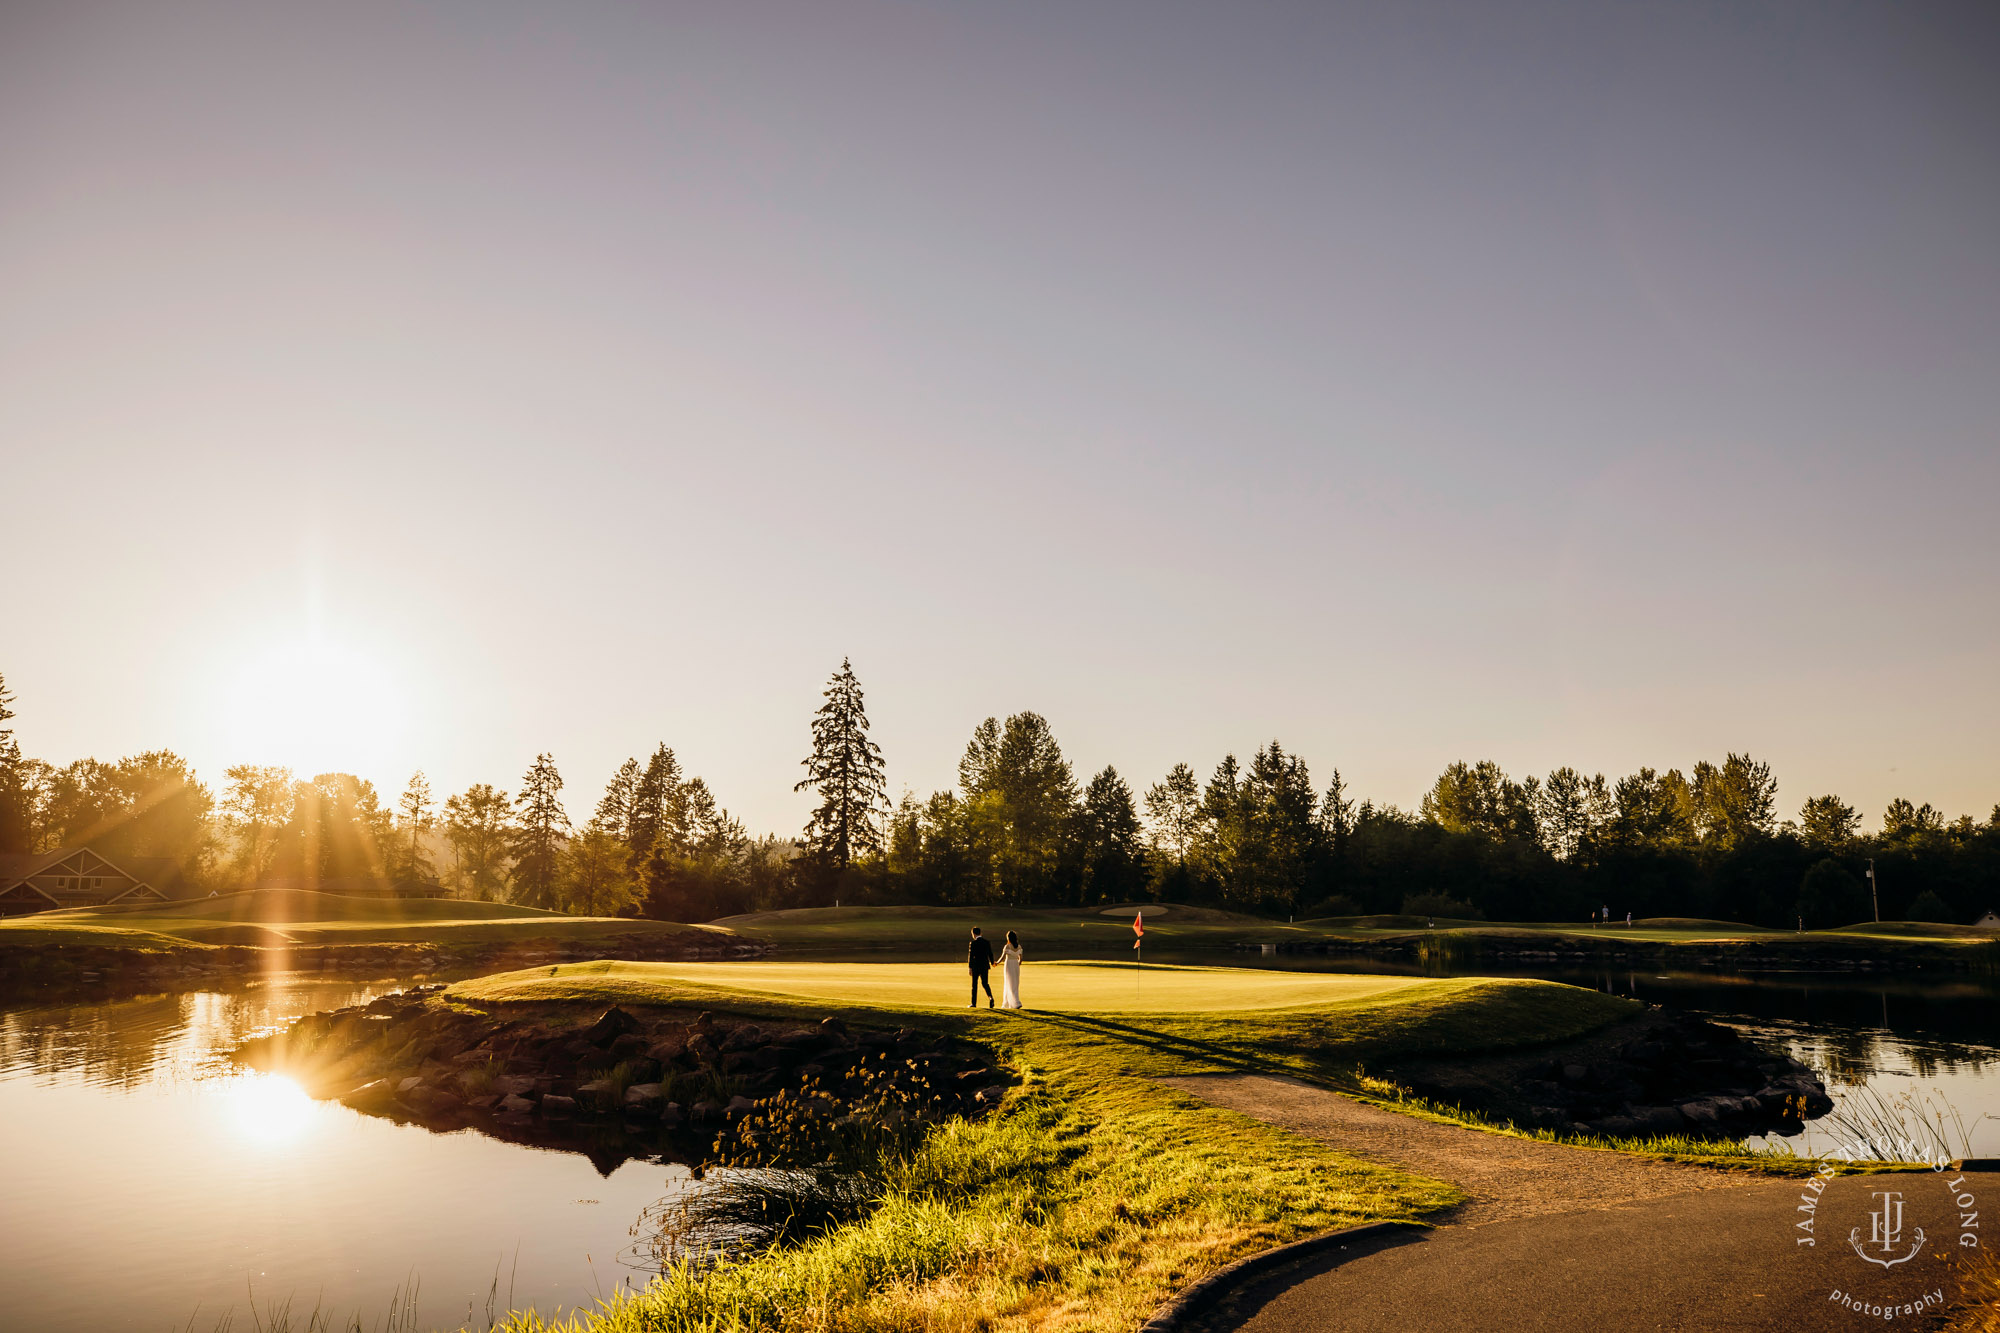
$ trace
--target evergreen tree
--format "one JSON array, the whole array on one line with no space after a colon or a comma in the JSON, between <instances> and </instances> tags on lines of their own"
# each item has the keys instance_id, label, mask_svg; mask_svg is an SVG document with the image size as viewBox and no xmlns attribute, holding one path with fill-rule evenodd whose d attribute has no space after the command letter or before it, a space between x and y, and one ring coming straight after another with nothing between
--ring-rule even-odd
<instances>
[{"instance_id":1,"label":"evergreen tree","mask_svg":"<svg viewBox=\"0 0 2000 1333\"><path fill-rule=\"evenodd\" d=\"M405 879L412 884L427 884L433 882L434 876L423 841L434 826L432 794L425 774L419 769L411 778L399 802L402 830L406 840L402 870Z\"/></svg>"},{"instance_id":2,"label":"evergreen tree","mask_svg":"<svg viewBox=\"0 0 2000 1333\"><path fill-rule=\"evenodd\" d=\"M1247 903L1295 910L1304 901L1307 884L1321 865L1322 832L1317 813L1317 801L1306 766L1298 756L1285 754L1276 739L1255 754L1241 789L1242 822L1235 880L1229 886L1232 895Z\"/></svg>"},{"instance_id":3,"label":"evergreen tree","mask_svg":"<svg viewBox=\"0 0 2000 1333\"><path fill-rule=\"evenodd\" d=\"M814 790L820 799L807 824L803 841L808 856L821 872L843 877L855 859L882 850L877 811L887 811L884 763L880 748L869 739L862 689L847 659L831 679L813 723L813 750L803 762L809 773L793 790Z\"/></svg>"},{"instance_id":4,"label":"evergreen tree","mask_svg":"<svg viewBox=\"0 0 2000 1333\"><path fill-rule=\"evenodd\" d=\"M673 751L662 742L656 750L633 786L627 822L627 842L634 870L638 871L648 863L656 848L664 847L668 855L681 854L685 846L683 771Z\"/></svg>"},{"instance_id":5,"label":"evergreen tree","mask_svg":"<svg viewBox=\"0 0 2000 1333\"><path fill-rule=\"evenodd\" d=\"M5 725L16 715L11 707L14 697L6 685L4 675L0 675L0 853L23 853L33 850L35 838L34 817L25 763L12 728Z\"/></svg>"},{"instance_id":6,"label":"evergreen tree","mask_svg":"<svg viewBox=\"0 0 2000 1333\"><path fill-rule=\"evenodd\" d=\"M1084 793L1078 819L1083 877L1081 899L1084 904L1123 901L1134 897L1145 883L1146 867L1139 836L1140 828L1129 787L1112 767L1108 766L1091 780Z\"/></svg>"},{"instance_id":7,"label":"evergreen tree","mask_svg":"<svg viewBox=\"0 0 2000 1333\"><path fill-rule=\"evenodd\" d=\"M636 758L627 758L609 782L594 812L591 824L617 839L629 849L632 817L641 776L641 770Z\"/></svg>"},{"instance_id":8,"label":"evergreen tree","mask_svg":"<svg viewBox=\"0 0 2000 1333\"><path fill-rule=\"evenodd\" d=\"M515 881L519 900L533 906L552 908L561 906L561 853L571 824L558 797L563 784L550 754L541 753L524 777L522 789L515 801L518 819L515 843Z\"/></svg>"}]
</instances>

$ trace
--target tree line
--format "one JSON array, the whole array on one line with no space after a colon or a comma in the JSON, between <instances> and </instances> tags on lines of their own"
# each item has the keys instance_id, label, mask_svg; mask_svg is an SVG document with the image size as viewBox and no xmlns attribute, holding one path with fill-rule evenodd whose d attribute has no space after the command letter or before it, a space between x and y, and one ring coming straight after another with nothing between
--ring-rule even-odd
<instances>
[{"instance_id":1,"label":"tree line","mask_svg":"<svg viewBox=\"0 0 2000 1333\"><path fill-rule=\"evenodd\" d=\"M388 804L367 779L335 772L304 779L283 768L239 764L226 770L219 800L171 751L57 766L22 756L7 724L12 698L0 678L0 851L42 851L73 845L177 860L197 890L366 878L578 913L700 921L743 911L844 902L1082 906L1163 899L1299 918L1395 913L1492 920L1583 920L1598 912L1826 927L1868 919L1877 911L1864 872L1876 869L1882 918L1964 922L2000 903L2000 805L1983 822L1899 798L1888 805L1879 832L1863 834L1859 812L1835 795L1816 796L1782 819L1770 766L1746 754L1612 779L1566 767L1516 780L1490 760L1450 764L1412 812L1352 796L1337 769L1318 787L1303 759L1273 739L1242 760L1226 754L1205 779L1181 762L1139 793L1111 766L1080 782L1046 719L1030 711L979 722L968 741L952 789L888 801L884 754L871 738L861 683L844 661L812 721L801 789L815 804L798 837L752 837L665 743L617 768L585 824L571 824L555 759L539 754L512 792L482 782L437 802L421 772Z\"/></svg>"}]
</instances>

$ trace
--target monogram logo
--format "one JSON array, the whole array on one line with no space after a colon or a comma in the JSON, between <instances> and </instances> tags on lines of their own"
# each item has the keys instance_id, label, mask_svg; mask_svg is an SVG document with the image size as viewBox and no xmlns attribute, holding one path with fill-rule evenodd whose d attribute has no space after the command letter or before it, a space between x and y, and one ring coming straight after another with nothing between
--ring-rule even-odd
<instances>
[{"instance_id":1,"label":"monogram logo","mask_svg":"<svg viewBox=\"0 0 2000 1333\"><path fill-rule=\"evenodd\" d=\"M1853 1228L1850 1234L1850 1243L1855 1252L1866 1261L1888 1269L1914 1258L1923 1247L1925 1235L1921 1227L1914 1228L1914 1237L1906 1251L1900 1254L1896 1252L1902 1241L1904 1226L1904 1203L1901 1191L1874 1191L1872 1196L1879 1201L1879 1206L1869 1214L1871 1223L1869 1240L1864 1244L1860 1238L1860 1227Z\"/></svg>"}]
</instances>

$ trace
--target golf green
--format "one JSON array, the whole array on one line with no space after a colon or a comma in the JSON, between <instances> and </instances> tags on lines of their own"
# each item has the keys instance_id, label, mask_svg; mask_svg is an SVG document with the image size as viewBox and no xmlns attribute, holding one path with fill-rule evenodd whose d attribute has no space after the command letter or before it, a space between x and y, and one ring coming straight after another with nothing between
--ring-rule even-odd
<instances>
[{"instance_id":1,"label":"golf green","mask_svg":"<svg viewBox=\"0 0 2000 1333\"><path fill-rule=\"evenodd\" d=\"M963 963L673 962L647 963L603 961L503 974L458 984L453 990L470 998L500 1000L554 999L587 977L601 990L630 990L637 1001L648 987L677 982L781 995L818 1002L898 1008L952 1008L967 1004L968 976ZM1239 968L1056 961L1024 964L1021 977L1022 1000L1029 1010L1108 1012L1204 1012L1317 1006L1381 996L1424 983L1420 978L1265 971ZM998 968L991 978L996 995L1001 988Z\"/></svg>"}]
</instances>

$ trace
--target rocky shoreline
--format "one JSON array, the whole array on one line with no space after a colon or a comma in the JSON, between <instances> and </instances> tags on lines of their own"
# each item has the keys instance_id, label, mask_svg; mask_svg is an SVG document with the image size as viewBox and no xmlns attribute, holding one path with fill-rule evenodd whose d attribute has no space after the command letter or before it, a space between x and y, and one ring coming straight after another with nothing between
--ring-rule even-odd
<instances>
[{"instance_id":1,"label":"rocky shoreline","mask_svg":"<svg viewBox=\"0 0 2000 1333\"><path fill-rule=\"evenodd\" d=\"M1686 1014L1650 1007L1645 1013L1578 1040L1534 1051L1398 1063L1381 1072L1420 1096L1533 1128L1617 1137L1681 1135L1712 1139L1794 1133L1834 1108L1821 1080L1811 1069L1730 1029Z\"/></svg>"},{"instance_id":2,"label":"rocky shoreline","mask_svg":"<svg viewBox=\"0 0 2000 1333\"><path fill-rule=\"evenodd\" d=\"M775 1108L838 1126L851 1117L932 1123L997 1106L1010 1079L990 1053L974 1044L912 1029L864 1030L829 1016L816 1023L765 1023L686 1010L613 1007L580 1021L573 1006L512 1006L493 1012L444 1002L438 986L421 986L359 1006L307 1016L281 1032L246 1043L237 1056L250 1066L288 1074L318 1097L441 1130L470 1127L500 1138L585 1152L605 1171L632 1156L700 1161L754 1139Z\"/></svg>"}]
</instances>

